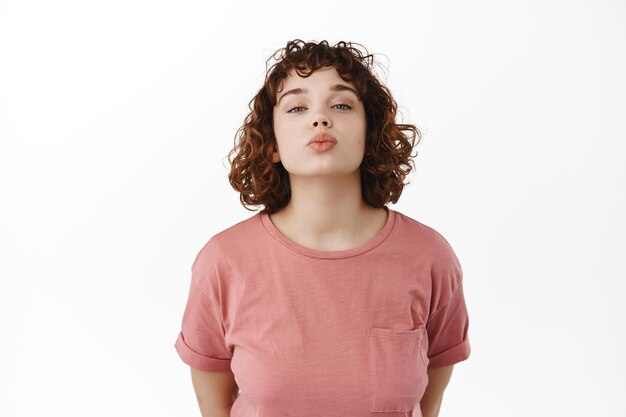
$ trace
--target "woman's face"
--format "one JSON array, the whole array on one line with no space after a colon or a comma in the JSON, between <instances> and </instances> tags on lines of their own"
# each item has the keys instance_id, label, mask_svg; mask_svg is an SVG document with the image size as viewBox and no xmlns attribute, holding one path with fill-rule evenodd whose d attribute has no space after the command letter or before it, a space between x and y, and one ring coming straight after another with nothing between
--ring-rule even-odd
<instances>
[{"instance_id":1,"label":"woman's face","mask_svg":"<svg viewBox=\"0 0 626 417\"><path fill-rule=\"evenodd\" d=\"M318 70L308 77L301 77L293 71L283 82L277 94L277 104L273 110L273 125L278 151L273 153L273 162L281 162L290 175L307 176L344 175L353 173L359 169L364 155L366 131L366 118L363 104L357 96L355 84L346 82L341 78L334 67L325 67ZM323 152L308 146L310 140L321 132L333 135L337 142L335 146ZM350 87L337 89L330 87L340 85ZM301 89L307 91L290 92L294 89Z\"/></svg>"}]
</instances>

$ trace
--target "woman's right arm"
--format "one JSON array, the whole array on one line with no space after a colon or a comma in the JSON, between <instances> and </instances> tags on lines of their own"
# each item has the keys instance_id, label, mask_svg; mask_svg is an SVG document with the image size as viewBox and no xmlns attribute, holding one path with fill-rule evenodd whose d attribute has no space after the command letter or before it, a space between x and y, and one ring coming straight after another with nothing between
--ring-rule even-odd
<instances>
[{"instance_id":1,"label":"woman's right arm","mask_svg":"<svg viewBox=\"0 0 626 417\"><path fill-rule=\"evenodd\" d=\"M235 381L232 371L222 372L211 372L201 371L190 367L192 380L193 385L200 409L202 417L230 417L230 410L234 401L238 394L239 389Z\"/></svg>"}]
</instances>

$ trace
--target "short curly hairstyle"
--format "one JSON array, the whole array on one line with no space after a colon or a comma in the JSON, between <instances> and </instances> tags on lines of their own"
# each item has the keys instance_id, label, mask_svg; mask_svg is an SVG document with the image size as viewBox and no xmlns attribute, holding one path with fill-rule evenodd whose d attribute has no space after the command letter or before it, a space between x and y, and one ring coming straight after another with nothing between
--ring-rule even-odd
<instances>
[{"instance_id":1,"label":"short curly hairstyle","mask_svg":"<svg viewBox=\"0 0 626 417\"><path fill-rule=\"evenodd\" d=\"M326 40L316 43L296 39L288 42L286 46L277 50L266 62L266 66L273 57L277 61L266 72L264 84L249 104L250 112L235 135L234 148L227 154L231 167L228 179L234 189L240 192L240 201L245 208L252 211L248 206L263 205L261 212L272 214L288 204L291 194L288 172L280 162L272 162L272 154L277 147L273 126L273 109L276 104L276 95L281 82L288 77L291 70L295 69L300 76L307 77L319 68L333 66L345 82L353 81L363 103L366 115L366 132L364 156L360 166L362 193L365 203L374 208L381 208L389 202L397 203L405 184L404 180L414 166L412 150L422 137L421 131L414 124L396 124L397 104L388 88L381 83L373 72L374 56L366 52L362 53L355 45L363 46L355 43L341 41L331 47Z\"/></svg>"}]
</instances>

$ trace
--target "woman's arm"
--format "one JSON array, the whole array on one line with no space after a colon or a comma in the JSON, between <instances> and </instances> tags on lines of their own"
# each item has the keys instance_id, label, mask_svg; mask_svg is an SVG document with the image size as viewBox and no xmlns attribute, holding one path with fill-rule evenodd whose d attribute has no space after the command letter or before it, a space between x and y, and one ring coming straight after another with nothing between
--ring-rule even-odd
<instances>
[{"instance_id":1,"label":"woman's arm","mask_svg":"<svg viewBox=\"0 0 626 417\"><path fill-rule=\"evenodd\" d=\"M202 417L229 417L231 407L238 394L239 389L236 383L232 372L206 372L191 368L192 381L196 396L200 409Z\"/></svg>"},{"instance_id":2,"label":"woman's arm","mask_svg":"<svg viewBox=\"0 0 626 417\"><path fill-rule=\"evenodd\" d=\"M433 369L427 372L429 380L428 385L420 402L420 406L423 417L438 417L444 391L451 377L454 365L451 365Z\"/></svg>"}]
</instances>

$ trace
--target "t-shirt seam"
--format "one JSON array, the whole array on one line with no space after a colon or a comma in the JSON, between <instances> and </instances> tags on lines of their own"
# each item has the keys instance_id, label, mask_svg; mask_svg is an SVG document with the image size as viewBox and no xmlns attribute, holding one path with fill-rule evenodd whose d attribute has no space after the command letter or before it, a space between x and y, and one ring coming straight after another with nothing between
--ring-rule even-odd
<instances>
[{"instance_id":1,"label":"t-shirt seam","mask_svg":"<svg viewBox=\"0 0 626 417\"><path fill-rule=\"evenodd\" d=\"M224 320L222 312L222 306L221 299L222 301L221 289L221 285L219 285L219 276L217 275L217 271L215 271L217 282L218 280L218 296L217 303L219 314L219 318L223 336L226 337L226 327L224 323ZM194 285L200 293L206 300L207 302L211 302L211 297L207 294L196 280L192 279L192 285ZM229 351L228 347L225 343L225 348Z\"/></svg>"},{"instance_id":2,"label":"t-shirt seam","mask_svg":"<svg viewBox=\"0 0 626 417\"><path fill-rule=\"evenodd\" d=\"M396 227L397 217L397 213L390 228L390 229L382 240L377 244L371 248L359 253L338 257L317 256L301 252L301 251L288 245L287 243L282 241L279 237L275 236L273 232L269 230L261 216L258 217L262 227L265 231L267 235L268 234L277 242L283 247L289 251L308 258L318 259L331 261L336 260L347 259L356 257L364 255L373 250L377 248L388 240L390 235L391 235Z\"/></svg>"},{"instance_id":3,"label":"t-shirt seam","mask_svg":"<svg viewBox=\"0 0 626 417\"><path fill-rule=\"evenodd\" d=\"M448 307L451 303L457 292L461 287L461 284L459 283L456 288L452 291L445 304L430 315L429 321L440 312Z\"/></svg>"}]
</instances>

